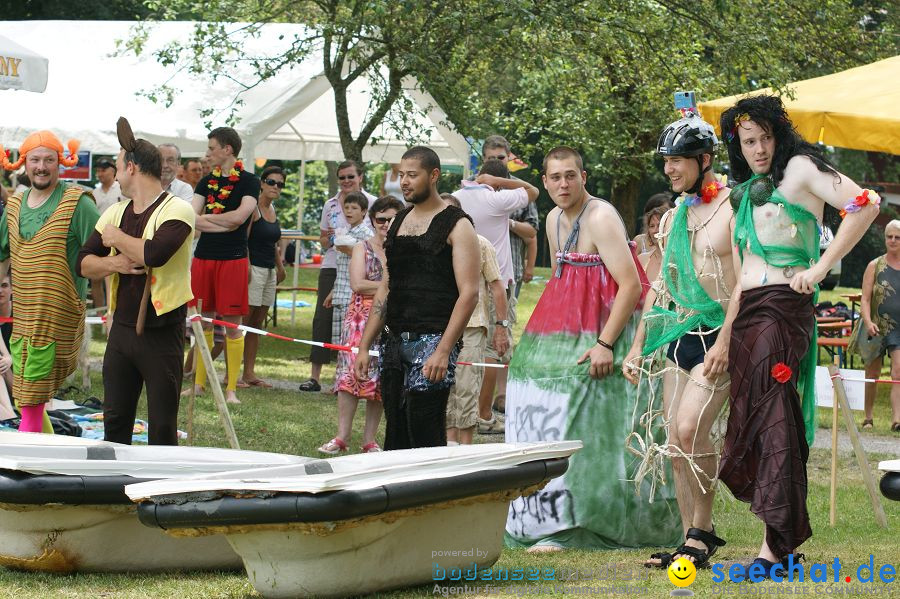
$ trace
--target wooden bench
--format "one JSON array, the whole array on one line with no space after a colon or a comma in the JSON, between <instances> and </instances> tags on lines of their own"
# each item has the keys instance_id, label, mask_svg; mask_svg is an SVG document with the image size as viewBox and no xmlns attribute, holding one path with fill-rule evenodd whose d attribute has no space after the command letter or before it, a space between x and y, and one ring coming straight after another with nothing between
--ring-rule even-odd
<instances>
[{"instance_id":1,"label":"wooden bench","mask_svg":"<svg viewBox=\"0 0 900 599\"><path fill-rule=\"evenodd\" d=\"M845 368L847 360L847 348L849 344L849 337L818 337L817 344L818 349L824 349L833 358L836 354L839 359L840 368Z\"/></svg>"}]
</instances>

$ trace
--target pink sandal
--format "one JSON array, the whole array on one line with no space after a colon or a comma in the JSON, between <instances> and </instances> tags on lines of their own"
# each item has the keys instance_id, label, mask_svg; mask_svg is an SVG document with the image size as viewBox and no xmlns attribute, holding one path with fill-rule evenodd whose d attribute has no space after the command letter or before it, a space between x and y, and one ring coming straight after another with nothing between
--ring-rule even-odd
<instances>
[{"instance_id":1,"label":"pink sandal","mask_svg":"<svg viewBox=\"0 0 900 599\"><path fill-rule=\"evenodd\" d=\"M344 441L336 437L332 439L318 448L318 452L329 455L335 455L348 451L348 446Z\"/></svg>"},{"instance_id":2,"label":"pink sandal","mask_svg":"<svg viewBox=\"0 0 900 599\"><path fill-rule=\"evenodd\" d=\"M382 452L382 449L377 442L371 442L361 447L362 453L367 453Z\"/></svg>"}]
</instances>

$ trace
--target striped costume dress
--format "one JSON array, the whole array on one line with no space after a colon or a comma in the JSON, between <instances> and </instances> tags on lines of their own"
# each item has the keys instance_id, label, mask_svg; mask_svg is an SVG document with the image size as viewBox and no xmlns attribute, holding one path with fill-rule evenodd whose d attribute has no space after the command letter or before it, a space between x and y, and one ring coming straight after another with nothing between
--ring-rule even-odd
<instances>
[{"instance_id":1,"label":"striped costume dress","mask_svg":"<svg viewBox=\"0 0 900 599\"><path fill-rule=\"evenodd\" d=\"M65 190L55 211L31 239L26 241L20 235L19 219L22 195L17 193L10 198L7 209L13 288L13 302L15 317L9 349L13 359L14 384L13 393L18 406L33 406L49 401L68 375L75 370L84 332L85 306L76 289L68 262L66 241L73 215L83 192L80 188L73 187Z\"/></svg>"}]
</instances>

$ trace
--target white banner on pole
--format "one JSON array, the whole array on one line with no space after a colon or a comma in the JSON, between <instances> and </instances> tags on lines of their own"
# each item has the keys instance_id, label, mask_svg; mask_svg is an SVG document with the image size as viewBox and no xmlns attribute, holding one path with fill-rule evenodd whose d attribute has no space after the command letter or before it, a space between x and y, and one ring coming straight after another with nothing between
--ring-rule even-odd
<instances>
[{"instance_id":1,"label":"white banner on pole","mask_svg":"<svg viewBox=\"0 0 900 599\"><path fill-rule=\"evenodd\" d=\"M827 367L823 366L816 366L816 403L818 407L832 407L833 403L834 391L832 382ZM860 381L844 380L844 385L851 410L863 411L864 407L864 399L865 383ZM841 376L845 379L862 379L866 377L863 370L840 369Z\"/></svg>"}]
</instances>

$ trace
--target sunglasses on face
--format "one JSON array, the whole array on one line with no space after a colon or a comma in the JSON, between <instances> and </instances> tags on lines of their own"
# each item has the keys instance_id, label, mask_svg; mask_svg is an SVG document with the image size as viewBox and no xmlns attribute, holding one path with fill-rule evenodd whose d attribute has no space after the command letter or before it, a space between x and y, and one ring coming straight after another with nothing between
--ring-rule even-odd
<instances>
[{"instance_id":1,"label":"sunglasses on face","mask_svg":"<svg viewBox=\"0 0 900 599\"><path fill-rule=\"evenodd\" d=\"M392 217L374 217L374 220L376 224L381 225L389 223L391 221Z\"/></svg>"},{"instance_id":2,"label":"sunglasses on face","mask_svg":"<svg viewBox=\"0 0 900 599\"><path fill-rule=\"evenodd\" d=\"M356 175L346 175L342 176L338 176L338 179L342 181L345 180L352 180L356 178Z\"/></svg>"},{"instance_id":3,"label":"sunglasses on face","mask_svg":"<svg viewBox=\"0 0 900 599\"><path fill-rule=\"evenodd\" d=\"M277 188L282 189L286 186L284 181L280 181L273 179L265 179L264 183L270 186L279 187Z\"/></svg>"}]
</instances>

